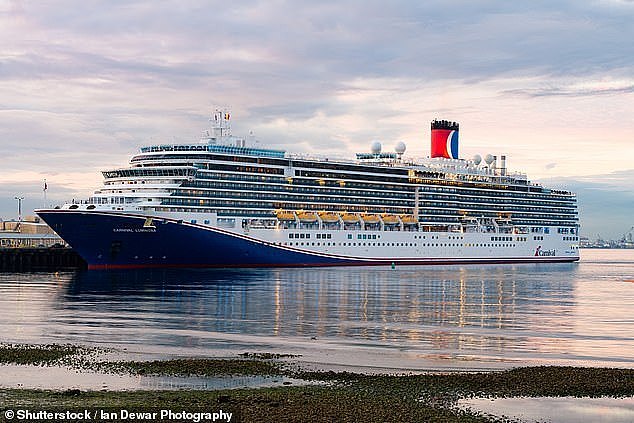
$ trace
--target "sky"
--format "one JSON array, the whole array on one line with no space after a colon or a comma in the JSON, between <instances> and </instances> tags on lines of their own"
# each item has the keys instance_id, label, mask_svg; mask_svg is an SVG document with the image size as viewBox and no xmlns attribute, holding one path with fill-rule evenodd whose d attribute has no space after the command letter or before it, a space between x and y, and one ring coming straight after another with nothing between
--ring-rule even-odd
<instances>
[{"instance_id":1,"label":"sky","mask_svg":"<svg viewBox=\"0 0 634 423\"><path fill-rule=\"evenodd\" d=\"M234 135L253 133L261 146L349 159L378 139L388 151L400 140L407 144L406 156L423 157L429 154L430 121L436 118L460 122L460 156L506 154L508 168L527 173L530 179L578 192L583 234L617 239L634 224L634 23L634 0L508 2L500 0L352 1L89 1L0 1L0 219L17 217L17 197L24 197L24 214L44 205L43 180L48 180L47 204L86 198L102 181L100 170L122 167L140 146L153 143L197 141L215 107L230 108Z\"/></svg>"}]
</instances>

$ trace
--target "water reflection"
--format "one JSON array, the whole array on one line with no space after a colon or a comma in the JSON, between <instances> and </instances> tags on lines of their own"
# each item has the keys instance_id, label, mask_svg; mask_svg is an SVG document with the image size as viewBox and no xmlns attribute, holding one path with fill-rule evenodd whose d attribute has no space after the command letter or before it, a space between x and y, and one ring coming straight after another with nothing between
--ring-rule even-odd
<instances>
[{"instance_id":1,"label":"water reflection","mask_svg":"<svg viewBox=\"0 0 634 423\"><path fill-rule=\"evenodd\" d=\"M130 272L84 272L73 276L59 304L58 323L80 326L84 336L91 331L108 334L110 340L122 342L134 333L135 342L194 346L214 341L214 335L229 334L275 337L336 339L343 343L378 344L395 347L422 347L440 351L472 349L480 350L531 349L531 334L551 329L556 315L558 331L573 327L570 316L574 303L570 274L574 267L564 266L531 267L531 272L542 272L549 280L527 279L526 267L501 266L486 267L444 267L440 268L364 269L354 268L332 269L206 270ZM520 331L524 334L519 338L514 331Z\"/></svg>"},{"instance_id":2,"label":"water reflection","mask_svg":"<svg viewBox=\"0 0 634 423\"><path fill-rule=\"evenodd\" d=\"M476 410L486 414L501 417L511 418L515 421L530 422L555 421L561 423L592 423L596 422L613 423L629 423L634 421L634 398L610 398L606 397L594 398L577 398L571 397L553 398L543 397L531 398L519 397L521 398L471 399L459 400L458 407Z\"/></svg>"},{"instance_id":3,"label":"water reflection","mask_svg":"<svg viewBox=\"0 0 634 423\"><path fill-rule=\"evenodd\" d=\"M27 389L50 389L54 390L71 389L98 390L131 390L142 389L163 390L186 389L206 390L231 389L253 387L267 387L289 385L306 385L307 381L285 377L249 376L234 375L227 377L201 377L189 376L185 377L173 376L153 376L99 373L87 370L79 371L74 371L64 367L48 367L25 365L13 365L0 365L0 387Z\"/></svg>"},{"instance_id":4,"label":"water reflection","mask_svg":"<svg viewBox=\"0 0 634 423\"><path fill-rule=\"evenodd\" d=\"M634 261L625 260L625 267L605 267L600 260L588 263L503 266L467 266L376 268L296 269L169 270L28 275L6 274L0 276L0 304L7 313L0 317L0 339L27 342L78 342L91 344L126 345L139 349L207 354L223 350L259 350L300 353L323 361L328 354L340 361L376 363L407 361L407 366L461 366L488 367L497 362L516 364L572 363L598 365L632 363L634 323L627 309L634 299L629 285L597 284L596 276L621 278Z\"/></svg>"}]
</instances>

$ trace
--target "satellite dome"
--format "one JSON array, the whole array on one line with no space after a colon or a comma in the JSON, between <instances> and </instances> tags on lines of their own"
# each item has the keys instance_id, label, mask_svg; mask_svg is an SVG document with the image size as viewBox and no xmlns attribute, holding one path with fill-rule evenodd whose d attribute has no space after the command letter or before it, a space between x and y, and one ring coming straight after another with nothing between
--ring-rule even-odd
<instances>
[{"instance_id":1,"label":"satellite dome","mask_svg":"<svg viewBox=\"0 0 634 423\"><path fill-rule=\"evenodd\" d=\"M495 159L494 158L491 154L487 154L484 159L487 165L491 165Z\"/></svg>"},{"instance_id":2,"label":"satellite dome","mask_svg":"<svg viewBox=\"0 0 634 423\"><path fill-rule=\"evenodd\" d=\"M482 157L478 154L477 154L473 156L473 159L472 159L475 165L479 165L481 163L482 159Z\"/></svg>"},{"instance_id":3,"label":"satellite dome","mask_svg":"<svg viewBox=\"0 0 634 423\"><path fill-rule=\"evenodd\" d=\"M374 141L371 146L371 153L377 155L381 153L382 146L380 142L378 141Z\"/></svg>"},{"instance_id":4,"label":"satellite dome","mask_svg":"<svg viewBox=\"0 0 634 423\"><path fill-rule=\"evenodd\" d=\"M402 155L406 150L406 146L405 142L401 141L400 141L396 144L395 148L395 152L400 155Z\"/></svg>"}]
</instances>

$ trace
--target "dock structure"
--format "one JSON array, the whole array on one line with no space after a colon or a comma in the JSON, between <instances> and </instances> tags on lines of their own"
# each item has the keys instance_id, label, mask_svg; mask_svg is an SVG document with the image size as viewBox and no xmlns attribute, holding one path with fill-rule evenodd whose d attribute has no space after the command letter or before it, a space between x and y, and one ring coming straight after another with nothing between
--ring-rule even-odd
<instances>
[{"instance_id":1,"label":"dock structure","mask_svg":"<svg viewBox=\"0 0 634 423\"><path fill-rule=\"evenodd\" d=\"M72 249L47 225L35 216L27 216L23 219L4 221L0 220L0 271L11 272L50 271L79 269L87 267L85 261Z\"/></svg>"},{"instance_id":2,"label":"dock structure","mask_svg":"<svg viewBox=\"0 0 634 423\"><path fill-rule=\"evenodd\" d=\"M86 263L75 251L70 248L63 247L61 248L0 248L0 271L9 272L49 271L82 269L86 267Z\"/></svg>"},{"instance_id":3,"label":"dock structure","mask_svg":"<svg viewBox=\"0 0 634 423\"><path fill-rule=\"evenodd\" d=\"M26 216L21 220L0 220L0 248L36 248L58 246L67 246L64 240L36 216Z\"/></svg>"}]
</instances>

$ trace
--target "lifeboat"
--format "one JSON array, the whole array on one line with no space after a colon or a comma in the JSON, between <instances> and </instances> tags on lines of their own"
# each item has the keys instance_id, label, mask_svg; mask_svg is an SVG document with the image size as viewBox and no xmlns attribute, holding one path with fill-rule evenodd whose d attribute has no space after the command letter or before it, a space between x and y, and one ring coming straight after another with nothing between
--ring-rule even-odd
<instances>
[{"instance_id":1,"label":"lifeboat","mask_svg":"<svg viewBox=\"0 0 634 423\"><path fill-rule=\"evenodd\" d=\"M352 213L346 213L342 215L342 220L343 218L344 223L352 224L360 222L359 221L359 215Z\"/></svg>"},{"instance_id":2,"label":"lifeboat","mask_svg":"<svg viewBox=\"0 0 634 423\"><path fill-rule=\"evenodd\" d=\"M374 214L365 214L361 216L363 220L366 224L374 224L379 222L379 216Z\"/></svg>"},{"instance_id":3,"label":"lifeboat","mask_svg":"<svg viewBox=\"0 0 634 423\"><path fill-rule=\"evenodd\" d=\"M323 223L335 223L339 222L339 215L335 213L322 212L318 214Z\"/></svg>"},{"instance_id":4,"label":"lifeboat","mask_svg":"<svg viewBox=\"0 0 634 423\"><path fill-rule=\"evenodd\" d=\"M309 223L316 222L318 218L316 214L311 212L298 212L297 215L300 221L300 222Z\"/></svg>"},{"instance_id":5,"label":"lifeboat","mask_svg":"<svg viewBox=\"0 0 634 423\"><path fill-rule=\"evenodd\" d=\"M398 216L386 214L382 216L382 221L383 219L384 224L389 225L395 225L400 223Z\"/></svg>"},{"instance_id":6,"label":"lifeboat","mask_svg":"<svg viewBox=\"0 0 634 423\"><path fill-rule=\"evenodd\" d=\"M295 219L295 215L293 212L285 211L277 211L276 214L277 219L281 221L294 221Z\"/></svg>"},{"instance_id":7,"label":"lifeboat","mask_svg":"<svg viewBox=\"0 0 634 423\"><path fill-rule=\"evenodd\" d=\"M418 222L414 215L402 215L401 218L403 224L408 225L413 225L418 224Z\"/></svg>"}]
</instances>

